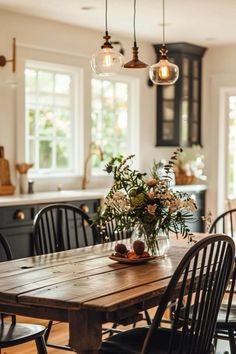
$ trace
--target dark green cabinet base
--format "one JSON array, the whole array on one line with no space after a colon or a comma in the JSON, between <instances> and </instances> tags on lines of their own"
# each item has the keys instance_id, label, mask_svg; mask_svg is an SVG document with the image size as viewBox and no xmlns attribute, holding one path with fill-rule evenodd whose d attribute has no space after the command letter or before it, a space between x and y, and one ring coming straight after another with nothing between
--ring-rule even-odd
<instances>
[{"instance_id":1,"label":"dark green cabinet base","mask_svg":"<svg viewBox=\"0 0 236 354\"><path fill-rule=\"evenodd\" d=\"M13 259L23 258L34 255L33 236L32 232L34 216L35 216L37 212L45 206L52 203L43 204L31 205L6 206L0 207L0 231L6 239L10 246L13 255ZM71 201L66 204L72 204L82 208L85 207L89 215L96 213L97 209L100 204L100 199L95 199L93 200L89 200ZM92 232L88 237L89 242L92 246L93 243Z\"/></svg>"}]
</instances>

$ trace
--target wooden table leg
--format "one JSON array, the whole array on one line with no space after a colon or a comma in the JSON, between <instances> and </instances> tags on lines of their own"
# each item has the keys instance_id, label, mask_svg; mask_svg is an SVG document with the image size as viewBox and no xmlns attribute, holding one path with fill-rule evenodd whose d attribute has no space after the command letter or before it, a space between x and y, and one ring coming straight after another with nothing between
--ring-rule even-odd
<instances>
[{"instance_id":1,"label":"wooden table leg","mask_svg":"<svg viewBox=\"0 0 236 354\"><path fill-rule=\"evenodd\" d=\"M76 353L81 354L98 354L98 349L100 346L102 338L102 328L101 317L99 313L88 310L82 309L77 311L69 311L69 345Z\"/></svg>"}]
</instances>

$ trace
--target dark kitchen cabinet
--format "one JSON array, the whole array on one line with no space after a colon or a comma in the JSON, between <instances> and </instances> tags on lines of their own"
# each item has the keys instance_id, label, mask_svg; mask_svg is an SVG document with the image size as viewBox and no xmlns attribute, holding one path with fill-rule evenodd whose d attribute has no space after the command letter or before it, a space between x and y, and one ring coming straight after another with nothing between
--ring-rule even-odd
<instances>
[{"instance_id":1,"label":"dark kitchen cabinet","mask_svg":"<svg viewBox=\"0 0 236 354\"><path fill-rule=\"evenodd\" d=\"M167 44L168 54L169 60L175 63L179 68L179 78L174 85L156 86L157 102L157 125L156 146L191 146L194 144L201 144L201 94L202 72L202 58L207 48L187 43L175 43L171 44ZM158 56L160 45L153 45Z\"/></svg>"},{"instance_id":2,"label":"dark kitchen cabinet","mask_svg":"<svg viewBox=\"0 0 236 354\"><path fill-rule=\"evenodd\" d=\"M45 206L52 203L48 202L47 203L28 205L4 206L0 207L0 231L6 239L10 246L13 254L13 259L22 258L34 255L34 248L32 234L32 229L34 217L39 210ZM91 199L93 200L88 200L68 201L67 203L76 205L81 208L91 216L96 213L97 209L100 204L100 199ZM89 232L88 239L89 244L93 244L92 232ZM89 224L87 228L90 228Z\"/></svg>"}]
</instances>

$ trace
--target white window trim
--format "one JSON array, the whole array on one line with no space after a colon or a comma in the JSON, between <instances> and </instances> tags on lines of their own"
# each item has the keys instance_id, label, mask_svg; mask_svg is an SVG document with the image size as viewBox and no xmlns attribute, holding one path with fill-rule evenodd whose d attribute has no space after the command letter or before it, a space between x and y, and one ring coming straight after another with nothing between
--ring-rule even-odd
<instances>
[{"instance_id":1,"label":"white window trim","mask_svg":"<svg viewBox=\"0 0 236 354\"><path fill-rule=\"evenodd\" d=\"M229 87L225 88L220 88L220 96L219 119L219 137L218 142L219 140L218 161L218 189L217 187L218 193L217 201L218 207L218 212L221 213L224 211L225 200L227 199L227 187L228 165L228 128L229 106L228 104L230 96L236 96L236 87Z\"/></svg>"},{"instance_id":2,"label":"white window trim","mask_svg":"<svg viewBox=\"0 0 236 354\"><path fill-rule=\"evenodd\" d=\"M40 180L70 177L76 177L81 176L82 172L82 166L84 147L83 133L84 129L83 124L83 113L84 109L83 104L83 69L75 67L68 65L57 64L49 62L32 60L25 60L24 65L24 70L26 67L39 68L46 70L69 73L74 77L73 99L74 103L73 122L73 132L72 130L74 144L74 148L73 157L71 162L72 166L72 171L64 172L53 172L31 173L29 169L29 177L35 180ZM25 99L24 101L24 156L26 156L26 137L25 114Z\"/></svg>"}]
</instances>

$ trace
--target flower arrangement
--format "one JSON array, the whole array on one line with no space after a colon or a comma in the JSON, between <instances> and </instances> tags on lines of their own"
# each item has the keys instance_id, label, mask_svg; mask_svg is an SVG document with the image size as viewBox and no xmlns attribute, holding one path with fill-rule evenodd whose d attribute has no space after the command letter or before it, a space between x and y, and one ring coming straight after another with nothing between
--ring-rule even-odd
<instances>
[{"instance_id":1,"label":"flower arrangement","mask_svg":"<svg viewBox=\"0 0 236 354\"><path fill-rule=\"evenodd\" d=\"M164 165L165 175L159 176L157 175L155 163L150 172L150 176L131 168L131 165L134 155L131 155L126 158L120 156L112 158L106 166L106 170L108 174L112 174L114 178L113 184L105 200L97 221L101 223L114 220L118 231L138 228L139 235L143 235L149 252L155 254L156 246L158 249L158 236L160 233L173 231L177 236L180 234L185 238L186 236L191 242L192 238L189 227L185 224L193 219L193 212L196 208L195 204L188 194L171 190L170 185L171 175L173 175L172 169L175 164L182 149L178 148L173 154L168 164Z\"/></svg>"}]
</instances>

